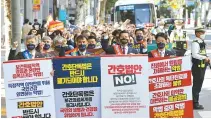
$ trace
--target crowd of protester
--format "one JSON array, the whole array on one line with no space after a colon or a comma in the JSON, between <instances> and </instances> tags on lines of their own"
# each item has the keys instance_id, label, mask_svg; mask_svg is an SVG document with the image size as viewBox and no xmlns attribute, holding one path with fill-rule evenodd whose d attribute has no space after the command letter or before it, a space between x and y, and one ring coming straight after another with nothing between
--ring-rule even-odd
<instances>
[{"instance_id":1,"label":"crowd of protester","mask_svg":"<svg viewBox=\"0 0 211 119\"><path fill-rule=\"evenodd\" d=\"M18 43L14 42L11 48L9 56L9 60L27 59L42 58L48 58L60 56L60 57L69 56L78 56L101 55L110 54L123 55L130 54L128 55L141 54L149 54L149 57L153 57L152 52L148 52L147 45L152 44L157 44L158 50L165 51L164 55L167 56L171 55L175 55L174 51L165 49L166 44L168 44L170 40L169 39L169 35L167 32L158 30L159 28L163 29L164 24L160 23L157 29L154 27L147 27L137 28L134 24L130 24L130 20L127 20L123 23L117 24L117 23L113 25L111 24L88 25L86 26L76 26L72 28L68 27L63 30L64 31L56 30L52 33L49 33L46 20L43 20L42 24L38 23L37 19L34 20L34 24L31 24L28 19L26 19L23 26L22 31L22 39L19 39L26 45L26 50L18 53L16 53L18 45Z\"/></svg>"}]
</instances>

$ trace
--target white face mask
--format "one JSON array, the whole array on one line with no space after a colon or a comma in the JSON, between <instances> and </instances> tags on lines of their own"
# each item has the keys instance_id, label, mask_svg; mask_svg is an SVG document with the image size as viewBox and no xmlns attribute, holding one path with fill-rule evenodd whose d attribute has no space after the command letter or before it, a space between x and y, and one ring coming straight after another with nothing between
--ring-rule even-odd
<instances>
[{"instance_id":1,"label":"white face mask","mask_svg":"<svg viewBox=\"0 0 211 119\"><path fill-rule=\"evenodd\" d=\"M182 26L176 26L176 28L180 30L181 28L182 30Z\"/></svg>"},{"instance_id":2,"label":"white face mask","mask_svg":"<svg viewBox=\"0 0 211 119\"><path fill-rule=\"evenodd\" d=\"M205 39L206 35L204 34L199 36L201 37L200 38L203 40Z\"/></svg>"},{"instance_id":3,"label":"white face mask","mask_svg":"<svg viewBox=\"0 0 211 119\"><path fill-rule=\"evenodd\" d=\"M165 27L163 26L159 26L160 29L163 29Z\"/></svg>"}]
</instances>

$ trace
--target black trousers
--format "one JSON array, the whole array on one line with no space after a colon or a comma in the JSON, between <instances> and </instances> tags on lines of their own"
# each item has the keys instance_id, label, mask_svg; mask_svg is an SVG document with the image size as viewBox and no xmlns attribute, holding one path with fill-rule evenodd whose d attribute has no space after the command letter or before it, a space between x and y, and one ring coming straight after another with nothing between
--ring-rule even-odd
<instances>
[{"instance_id":1,"label":"black trousers","mask_svg":"<svg viewBox=\"0 0 211 119\"><path fill-rule=\"evenodd\" d=\"M193 63L192 68L193 83L192 92L193 98L193 102L194 104L198 104L199 102L199 94L201 91L201 90L203 83L206 70L206 66L207 66L206 64L205 68L199 68L198 65L194 64Z\"/></svg>"},{"instance_id":2,"label":"black trousers","mask_svg":"<svg viewBox=\"0 0 211 119\"><path fill-rule=\"evenodd\" d=\"M184 56L184 54L185 54L187 50L183 49L175 49L174 47L174 50L176 54L176 56Z\"/></svg>"}]
</instances>

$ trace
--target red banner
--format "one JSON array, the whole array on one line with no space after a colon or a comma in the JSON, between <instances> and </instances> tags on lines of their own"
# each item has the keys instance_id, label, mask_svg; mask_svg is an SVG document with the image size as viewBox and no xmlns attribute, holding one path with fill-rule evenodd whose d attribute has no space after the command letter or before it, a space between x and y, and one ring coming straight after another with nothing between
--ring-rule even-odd
<instances>
[{"instance_id":1,"label":"red banner","mask_svg":"<svg viewBox=\"0 0 211 119\"><path fill-rule=\"evenodd\" d=\"M181 72L173 73L163 75L151 76L149 78L149 90L152 91L167 89L179 87L190 86L191 84L191 71L185 71Z\"/></svg>"},{"instance_id":2,"label":"red banner","mask_svg":"<svg viewBox=\"0 0 211 119\"><path fill-rule=\"evenodd\" d=\"M184 101L186 102L181 102L168 104L162 105L150 106L150 118L189 118L193 117L193 106L192 101Z\"/></svg>"}]
</instances>

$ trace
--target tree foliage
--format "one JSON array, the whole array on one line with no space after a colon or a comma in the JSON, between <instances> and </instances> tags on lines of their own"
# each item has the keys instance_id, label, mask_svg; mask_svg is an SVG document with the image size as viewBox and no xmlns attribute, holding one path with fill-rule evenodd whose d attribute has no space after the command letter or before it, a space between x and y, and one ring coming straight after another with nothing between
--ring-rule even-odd
<instances>
[{"instance_id":1,"label":"tree foliage","mask_svg":"<svg viewBox=\"0 0 211 119\"><path fill-rule=\"evenodd\" d=\"M107 0L106 5L106 13L110 13L111 12L111 8L114 7L115 3L119 0Z\"/></svg>"}]
</instances>

